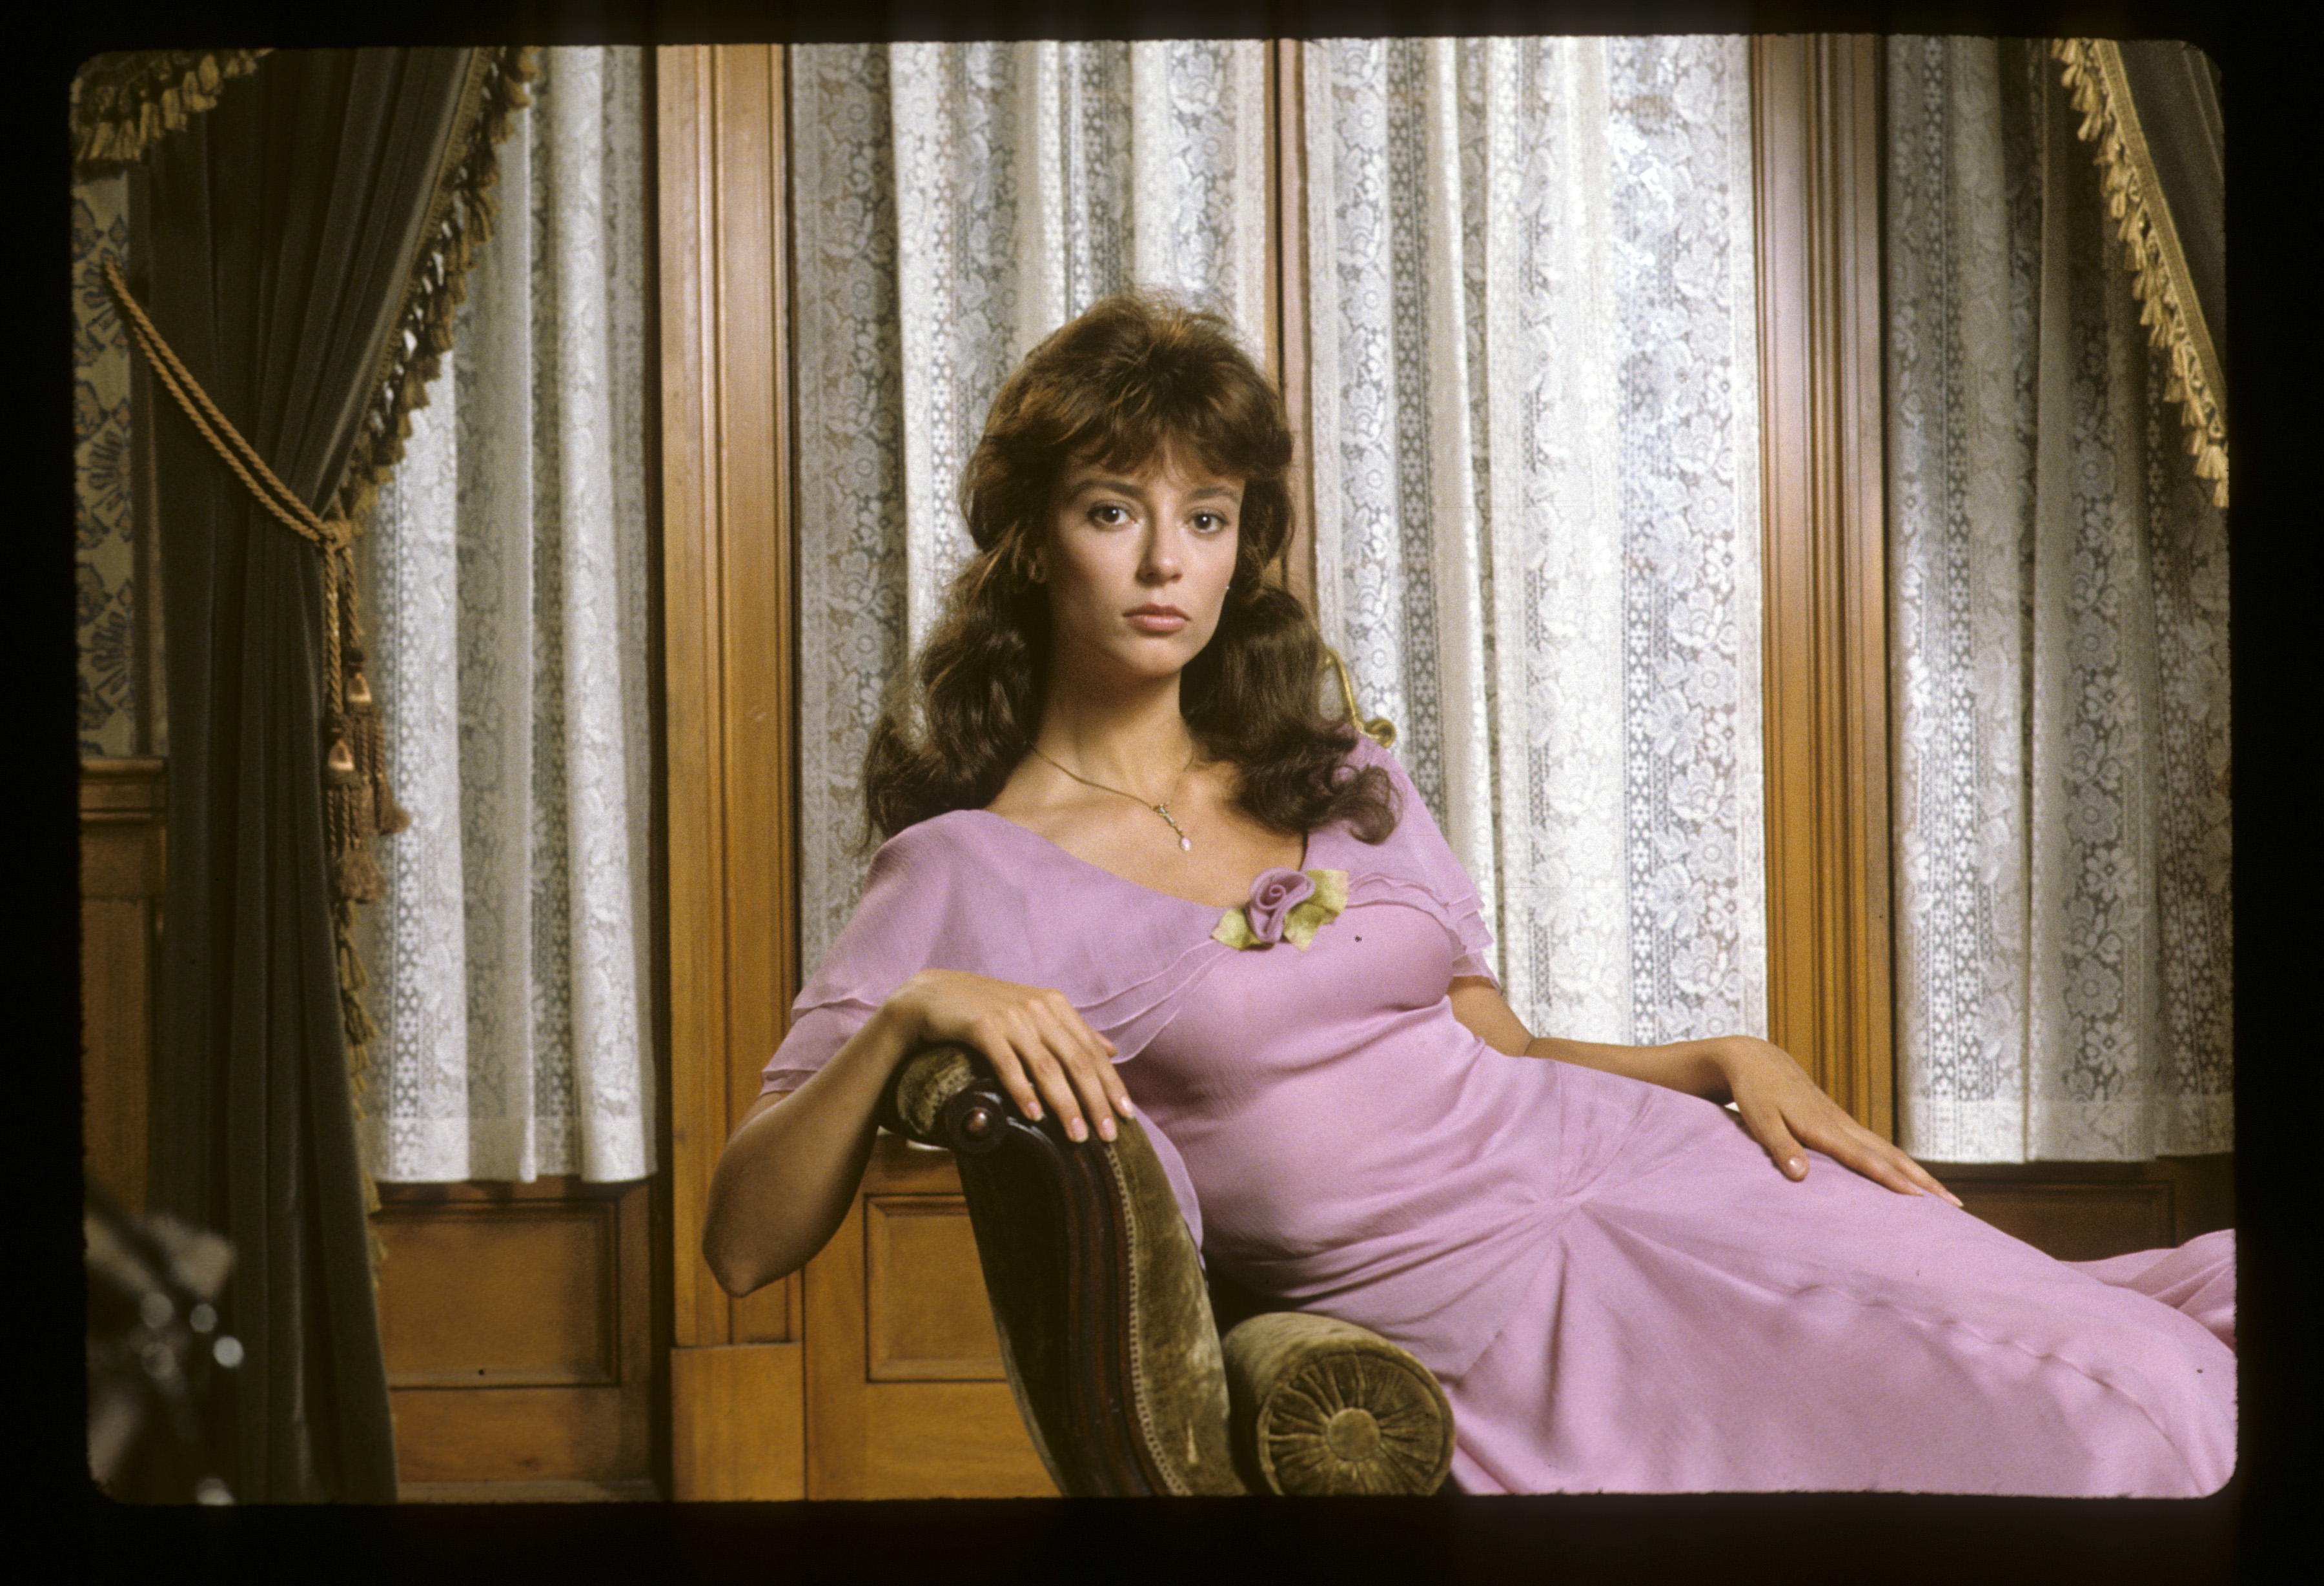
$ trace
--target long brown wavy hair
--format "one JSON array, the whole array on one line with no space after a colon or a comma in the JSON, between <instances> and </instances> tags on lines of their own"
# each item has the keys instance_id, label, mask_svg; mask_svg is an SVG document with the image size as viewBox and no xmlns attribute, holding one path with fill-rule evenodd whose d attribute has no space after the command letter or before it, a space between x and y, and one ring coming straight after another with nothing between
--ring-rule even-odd
<instances>
[{"instance_id":1,"label":"long brown wavy hair","mask_svg":"<svg viewBox=\"0 0 2324 1586\"><path fill-rule=\"evenodd\" d=\"M1263 576L1290 536L1290 431L1277 391L1243 351L1226 319L1157 292L1110 296L1042 341L1003 384L964 470L960 503L977 552L958 576L909 679L899 678L871 736L862 778L870 844L943 812L988 806L1035 741L1046 696L1051 634L1047 595L1030 576L1063 472L1075 458L1132 472L1172 453L1218 475L1244 480L1235 567L1216 633L1181 677L1181 709L1204 753L1235 765L1241 808L1274 830L1300 834L1341 819L1364 842L1382 841L1397 822L1388 776L1378 767L1342 770L1356 730L1323 715L1318 702L1321 638L1297 597Z\"/></svg>"}]
</instances>

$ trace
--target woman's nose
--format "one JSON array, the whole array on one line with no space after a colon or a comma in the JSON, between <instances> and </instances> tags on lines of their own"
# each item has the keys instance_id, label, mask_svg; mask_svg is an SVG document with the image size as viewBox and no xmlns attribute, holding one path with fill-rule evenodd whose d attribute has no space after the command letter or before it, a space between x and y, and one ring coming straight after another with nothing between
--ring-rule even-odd
<instances>
[{"instance_id":1,"label":"woman's nose","mask_svg":"<svg viewBox=\"0 0 2324 1586\"><path fill-rule=\"evenodd\" d=\"M1142 578L1150 583L1167 583L1181 576L1180 549L1174 530L1165 523L1149 531L1139 571Z\"/></svg>"}]
</instances>

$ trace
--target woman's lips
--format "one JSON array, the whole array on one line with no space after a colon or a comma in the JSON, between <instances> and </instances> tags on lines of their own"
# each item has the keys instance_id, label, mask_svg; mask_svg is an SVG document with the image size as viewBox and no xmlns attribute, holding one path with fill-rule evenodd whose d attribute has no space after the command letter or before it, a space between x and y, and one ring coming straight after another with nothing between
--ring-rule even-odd
<instances>
[{"instance_id":1,"label":"woman's lips","mask_svg":"<svg viewBox=\"0 0 2324 1586\"><path fill-rule=\"evenodd\" d=\"M1150 605L1135 609L1125 614L1132 626L1143 632L1157 634L1174 633L1185 626L1188 620L1185 614L1176 608L1157 605Z\"/></svg>"}]
</instances>

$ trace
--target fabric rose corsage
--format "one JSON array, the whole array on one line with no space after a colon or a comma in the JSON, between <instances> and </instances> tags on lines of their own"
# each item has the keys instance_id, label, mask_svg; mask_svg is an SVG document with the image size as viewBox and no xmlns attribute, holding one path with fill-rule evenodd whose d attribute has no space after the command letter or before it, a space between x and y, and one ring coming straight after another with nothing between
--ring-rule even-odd
<instances>
[{"instance_id":1,"label":"fabric rose corsage","mask_svg":"<svg viewBox=\"0 0 2324 1586\"><path fill-rule=\"evenodd\" d=\"M1212 935L1214 939L1237 949L1269 946L1286 939L1303 951L1310 945L1319 927L1339 915L1346 905L1347 878L1344 870L1320 869L1303 871L1280 868L1265 871L1255 879L1248 905L1225 910Z\"/></svg>"}]
</instances>

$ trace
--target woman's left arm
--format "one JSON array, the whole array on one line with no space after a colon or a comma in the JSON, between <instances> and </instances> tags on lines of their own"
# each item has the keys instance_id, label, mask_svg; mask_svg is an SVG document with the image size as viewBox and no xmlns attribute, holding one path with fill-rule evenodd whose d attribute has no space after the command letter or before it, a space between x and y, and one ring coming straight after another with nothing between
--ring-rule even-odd
<instances>
[{"instance_id":1,"label":"woman's left arm","mask_svg":"<svg viewBox=\"0 0 2324 1586\"><path fill-rule=\"evenodd\" d=\"M1720 1102L1733 1102L1747 1129L1788 1178L1804 1178L1808 1166L1802 1145L1819 1149L1861 1175L1901 1194L1932 1194L1959 1206L1960 1201L1899 1148L1868 1130L1830 1098L1787 1052L1761 1038L1736 1036L1648 1047L1629 1047L1532 1037L1489 980L1463 976L1452 981L1449 995L1457 1019L1488 1045L1508 1054L1554 1059L1626 1075Z\"/></svg>"}]
</instances>

